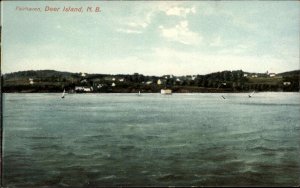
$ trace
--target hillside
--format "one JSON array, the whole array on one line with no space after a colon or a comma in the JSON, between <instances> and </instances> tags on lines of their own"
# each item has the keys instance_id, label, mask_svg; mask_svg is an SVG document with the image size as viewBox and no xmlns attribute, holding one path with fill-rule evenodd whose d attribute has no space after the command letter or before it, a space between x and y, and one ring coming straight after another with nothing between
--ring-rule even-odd
<instances>
[{"instance_id":1,"label":"hillside","mask_svg":"<svg viewBox=\"0 0 300 188\"><path fill-rule=\"evenodd\" d=\"M280 76L290 77L297 76L299 77L300 75L300 70L295 70L293 71L285 72L277 74Z\"/></svg>"},{"instance_id":2,"label":"hillside","mask_svg":"<svg viewBox=\"0 0 300 188\"><path fill-rule=\"evenodd\" d=\"M79 73L63 72L52 70L31 70L29 71L23 71L6 74L1 77L3 82L2 89L3 92L60 92L64 89L70 92L95 92L108 93L112 92L123 93L128 93L141 91L144 92L158 92L163 88L170 88L175 92L247 92L255 90L258 91L299 91L299 84L300 70L281 73L274 75L263 73L255 73L243 72L242 70L217 72L204 75L196 75L176 76L172 75L154 76L147 76L136 73L131 75L127 74L110 75L108 74L95 74Z\"/></svg>"}]
</instances>

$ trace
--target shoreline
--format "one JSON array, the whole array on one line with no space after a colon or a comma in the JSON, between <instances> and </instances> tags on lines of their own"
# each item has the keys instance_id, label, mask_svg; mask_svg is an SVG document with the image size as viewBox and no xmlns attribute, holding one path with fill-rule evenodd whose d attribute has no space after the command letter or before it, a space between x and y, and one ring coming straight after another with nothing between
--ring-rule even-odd
<instances>
[{"instance_id":1,"label":"shoreline","mask_svg":"<svg viewBox=\"0 0 300 188\"><path fill-rule=\"evenodd\" d=\"M129 75L118 75L96 74L78 73L62 72L51 70L42 70L38 71L25 71L2 75L2 92L13 93L62 93L64 89L68 93L128 93L160 93L162 89L171 89L173 93L240 93L269 91L276 92L298 92L300 88L299 75L300 77L300 70L292 71L275 75L271 75L264 73L249 73L241 70L233 71L227 71L217 72L205 75L196 75L176 76L172 75L156 76L149 76L136 73Z\"/></svg>"},{"instance_id":2,"label":"shoreline","mask_svg":"<svg viewBox=\"0 0 300 188\"><path fill-rule=\"evenodd\" d=\"M170 95L175 94L200 94L204 93L207 94L209 93L214 94L225 94L223 93L230 94L237 94L241 93L247 94L253 92L251 91L244 91L242 92L174 92ZM137 92L87 92L85 93L82 92L78 93L65 93L68 94L78 94L82 95L87 94L137 94ZM3 92L0 94L60 94L63 92ZM256 93L300 93L299 91L256 91ZM143 92L140 94L158 94L165 95L158 92Z\"/></svg>"}]
</instances>

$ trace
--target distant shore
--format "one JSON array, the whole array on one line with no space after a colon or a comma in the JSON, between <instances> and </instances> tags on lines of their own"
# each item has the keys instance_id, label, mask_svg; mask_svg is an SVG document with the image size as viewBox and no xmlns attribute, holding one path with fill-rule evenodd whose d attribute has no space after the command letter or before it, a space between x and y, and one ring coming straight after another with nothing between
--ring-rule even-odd
<instances>
[{"instance_id":1,"label":"distant shore","mask_svg":"<svg viewBox=\"0 0 300 188\"><path fill-rule=\"evenodd\" d=\"M242 93L247 94L251 93L251 91L245 91L241 92L180 92L173 92L172 94L207 94L211 93L212 94L244 94ZM1 94L60 94L63 92L4 92ZM124 93L126 92L120 93L103 93L97 92L99 93L94 93L88 92L90 93L68 93L66 94L77 95L95 94L138 94L136 93ZM298 90L298 92L296 91L260 91L255 93L265 93L269 92L274 93L300 93ZM162 94L158 92L149 92L147 93L141 93L141 95L146 94Z\"/></svg>"},{"instance_id":2,"label":"distant shore","mask_svg":"<svg viewBox=\"0 0 300 188\"><path fill-rule=\"evenodd\" d=\"M261 92L265 91L280 92L298 92L300 88L300 70L297 70L278 74L272 73L251 73L240 70L234 71L227 71L217 72L205 75L196 75L176 76L172 75L154 76L149 76L137 73L131 74L120 74L116 75L79 73L62 72L51 70L40 70L38 71L22 71L3 75L1 85L2 92L7 93L59 93L65 90L68 93L151 93L160 93L161 89L169 88L174 93L245 93L254 91Z\"/></svg>"}]
</instances>

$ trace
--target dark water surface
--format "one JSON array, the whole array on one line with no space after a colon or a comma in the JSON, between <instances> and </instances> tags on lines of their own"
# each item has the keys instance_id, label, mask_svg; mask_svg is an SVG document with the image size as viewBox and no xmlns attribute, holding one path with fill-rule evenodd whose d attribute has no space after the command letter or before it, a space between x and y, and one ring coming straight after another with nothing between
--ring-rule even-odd
<instances>
[{"instance_id":1,"label":"dark water surface","mask_svg":"<svg viewBox=\"0 0 300 188\"><path fill-rule=\"evenodd\" d=\"M247 94L175 94L171 96L165 96L158 94L144 94L140 97L133 94L79 94L67 95L65 99L60 98L61 94L4 94L4 127L3 185L12 187L35 186L154 186L166 186L170 185L179 186L206 186L241 186L245 185L292 186L300 185L300 93L255 93L252 98L248 98ZM225 101L220 95L226 96Z\"/></svg>"}]
</instances>

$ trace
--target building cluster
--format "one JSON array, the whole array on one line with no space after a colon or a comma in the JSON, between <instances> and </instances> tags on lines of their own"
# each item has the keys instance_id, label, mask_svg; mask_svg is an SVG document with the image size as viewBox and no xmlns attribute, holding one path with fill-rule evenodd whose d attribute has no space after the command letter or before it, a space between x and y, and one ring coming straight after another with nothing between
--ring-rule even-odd
<instances>
[{"instance_id":1,"label":"building cluster","mask_svg":"<svg viewBox=\"0 0 300 188\"><path fill-rule=\"evenodd\" d=\"M77 92L91 92L103 89L104 88L112 88L126 84L130 83L131 82L138 83L146 86L147 85L156 85L164 88L169 87L170 83L174 84L179 84L186 80L195 80L197 76L196 75L192 75L177 77L173 75L166 75L159 77L144 77L140 82L137 78L137 80L130 80L128 77L119 75L107 75L100 78L87 78L89 77L87 73L80 73L79 76L80 76L80 80L75 87L74 91ZM138 75L140 74L136 73L132 76L140 76ZM169 93L169 91L166 92Z\"/></svg>"},{"instance_id":2,"label":"building cluster","mask_svg":"<svg viewBox=\"0 0 300 188\"><path fill-rule=\"evenodd\" d=\"M125 88L131 85L133 86L137 84L140 86L156 86L159 88L165 88L160 92L163 94L168 94L173 92L167 88L177 85L181 85L189 83L193 83L195 81L199 81L199 77L196 75L177 76L171 75L164 75L159 77L151 76L144 76L135 72L133 75L104 75L100 77L89 75L86 73L79 73L80 81L76 83L74 91L77 92L90 92L105 91L109 91L115 88ZM267 71L264 73L242 73L240 76L250 78L281 78L281 76L278 76L274 73ZM285 86L289 86L292 83L286 81L281 83ZM226 86L225 82L218 86L217 87ZM30 80L30 83L33 84L33 80Z\"/></svg>"},{"instance_id":3,"label":"building cluster","mask_svg":"<svg viewBox=\"0 0 300 188\"><path fill-rule=\"evenodd\" d=\"M269 71L265 71L267 72L263 74L253 73L244 73L244 75L242 76L247 77L255 78L262 77L276 77L276 73L270 73Z\"/></svg>"}]
</instances>

